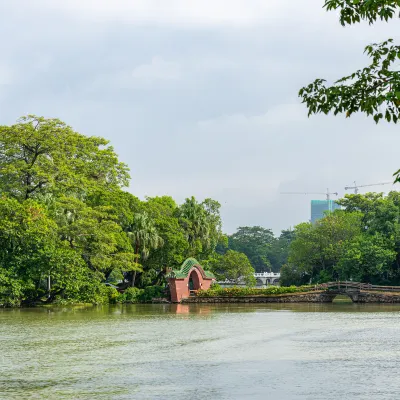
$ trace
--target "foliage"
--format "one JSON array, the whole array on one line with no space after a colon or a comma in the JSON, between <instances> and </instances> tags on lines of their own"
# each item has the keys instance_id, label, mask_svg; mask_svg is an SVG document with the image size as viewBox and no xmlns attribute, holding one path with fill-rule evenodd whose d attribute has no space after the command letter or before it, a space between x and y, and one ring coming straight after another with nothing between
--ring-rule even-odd
<instances>
[{"instance_id":1,"label":"foliage","mask_svg":"<svg viewBox=\"0 0 400 400\"><path fill-rule=\"evenodd\" d=\"M143 295L144 289L140 289L136 287L129 287L122 293L117 297L117 302L122 303L137 303L141 302L141 296Z\"/></svg>"},{"instance_id":2,"label":"foliage","mask_svg":"<svg viewBox=\"0 0 400 400\"><path fill-rule=\"evenodd\" d=\"M149 301L161 293L158 285L164 285L163 272L166 266L177 266L191 254L200 260L212 258L222 235L218 203L208 198L200 203L193 196L180 206L169 196L150 198L142 201L122 189L128 185L129 175L126 165L121 163L107 140L97 137L87 137L76 132L60 120L28 115L11 126L0 126L0 262L0 305L9 306L43 303L102 303L120 301ZM128 291L121 297L114 288L104 285L105 281L124 287L130 283L139 285L140 292Z\"/></svg>"},{"instance_id":3,"label":"foliage","mask_svg":"<svg viewBox=\"0 0 400 400\"><path fill-rule=\"evenodd\" d=\"M143 292L140 297L140 301L143 302L150 302L154 298L159 298L164 297L165 293L165 291L163 287L159 286L146 286L148 287L144 288Z\"/></svg>"},{"instance_id":4,"label":"foliage","mask_svg":"<svg viewBox=\"0 0 400 400\"><path fill-rule=\"evenodd\" d=\"M164 242L162 238L158 234L157 230L153 222L149 217L147 213L135 213L131 226L128 229L128 235L131 241L136 254L136 263L138 266L139 256L144 260L148 258L151 250L156 249L163 246ZM131 281L132 287L135 286L136 272L138 270L133 270Z\"/></svg>"},{"instance_id":5,"label":"foliage","mask_svg":"<svg viewBox=\"0 0 400 400\"><path fill-rule=\"evenodd\" d=\"M219 257L213 265L211 265L211 269L214 273L218 280L227 280L234 283L239 283L243 281L249 286L255 286L254 269L250 263L246 255L242 253L233 250L229 250L225 255Z\"/></svg>"},{"instance_id":6,"label":"foliage","mask_svg":"<svg viewBox=\"0 0 400 400\"><path fill-rule=\"evenodd\" d=\"M281 270L281 284L302 284L310 282L324 282L338 279L343 280L353 280L376 284L383 283L398 283L400 279L400 193L392 192L384 198L383 194L371 193L364 195L346 195L344 199L338 201L345 210L338 210L320 220L315 225L307 224L301 224L295 227L296 237L290 246L289 261Z\"/></svg>"},{"instance_id":7,"label":"foliage","mask_svg":"<svg viewBox=\"0 0 400 400\"><path fill-rule=\"evenodd\" d=\"M270 286L270 287L261 289L255 288L243 287L221 288L211 288L207 290L201 290L197 292L197 296L202 297L233 297L252 296L279 295L293 293L308 292L313 286L292 286L288 287L278 286Z\"/></svg>"},{"instance_id":8,"label":"foliage","mask_svg":"<svg viewBox=\"0 0 400 400\"><path fill-rule=\"evenodd\" d=\"M48 119L30 115L21 119L17 124L10 126L0 126L0 168L2 172L0 179L2 193L23 200L46 194L72 194L82 196L93 190L107 190L128 185L129 177L126 165L119 162L117 157L112 147L108 147L108 140L96 137L87 137L77 133L58 119Z\"/></svg>"},{"instance_id":9,"label":"foliage","mask_svg":"<svg viewBox=\"0 0 400 400\"><path fill-rule=\"evenodd\" d=\"M116 301L120 303L144 303L151 302L155 298L160 298L165 296L165 289L160 286L148 286L143 289L140 289L136 287L131 287L127 288L124 292L118 295Z\"/></svg>"},{"instance_id":10,"label":"foliage","mask_svg":"<svg viewBox=\"0 0 400 400\"><path fill-rule=\"evenodd\" d=\"M220 204L212 199L206 199L201 203L197 202L195 198L191 197L186 199L184 203L178 209L177 214L179 218L180 224L184 230L189 246L187 257L196 257L201 260L204 259L214 251L222 236L221 227L221 220L219 212Z\"/></svg>"},{"instance_id":11,"label":"foliage","mask_svg":"<svg viewBox=\"0 0 400 400\"><path fill-rule=\"evenodd\" d=\"M224 254L229 249L244 253L249 259L254 269L258 272L271 271L278 272L282 266L287 262L289 246L294 237L294 232L291 230L284 230L279 237L275 237L271 230L258 226L246 227L239 227L236 232L228 237L228 247L224 246L222 242L216 249L220 254Z\"/></svg>"},{"instance_id":12,"label":"foliage","mask_svg":"<svg viewBox=\"0 0 400 400\"><path fill-rule=\"evenodd\" d=\"M389 122L397 123L400 115L400 72L397 67L397 62L400 58L400 45L394 45L392 38L380 43L376 43L366 46L365 52L371 59L370 65L338 80L332 86L326 86L324 79L317 79L312 83L300 90L299 95L307 106L309 115L319 113L327 114L332 111L336 115L344 112L348 118L354 113L361 112L372 117L377 124L383 117ZM342 25L358 23L365 20L372 24L378 20L387 21L397 16L400 9L400 2L396 0L325 0L325 6L327 10L340 10L340 21ZM400 180L400 170L395 173L397 182Z\"/></svg>"}]
</instances>

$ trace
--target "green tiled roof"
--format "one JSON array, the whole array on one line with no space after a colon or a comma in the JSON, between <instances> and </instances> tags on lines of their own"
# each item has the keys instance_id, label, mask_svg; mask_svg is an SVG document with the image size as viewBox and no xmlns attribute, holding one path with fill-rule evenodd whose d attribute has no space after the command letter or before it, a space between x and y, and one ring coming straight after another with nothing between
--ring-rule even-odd
<instances>
[{"instance_id":1,"label":"green tiled roof","mask_svg":"<svg viewBox=\"0 0 400 400\"><path fill-rule=\"evenodd\" d=\"M212 279L216 277L214 275L212 272L204 270L203 268L196 259L192 258L189 258L184 261L179 270L174 270L167 275L166 277L168 278L172 278L183 279L187 277L189 273L193 266L197 266L200 267L199 269L202 274L204 278Z\"/></svg>"}]
</instances>

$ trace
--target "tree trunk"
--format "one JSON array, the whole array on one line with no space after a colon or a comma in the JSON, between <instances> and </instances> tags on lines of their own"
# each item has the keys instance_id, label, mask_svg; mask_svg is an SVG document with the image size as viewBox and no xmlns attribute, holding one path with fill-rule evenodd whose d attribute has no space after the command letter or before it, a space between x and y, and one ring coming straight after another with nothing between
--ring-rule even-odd
<instances>
[{"instance_id":1,"label":"tree trunk","mask_svg":"<svg viewBox=\"0 0 400 400\"><path fill-rule=\"evenodd\" d=\"M137 265L139 256L138 254L139 248L139 243L137 240L135 248L136 257L136 261L135 262ZM136 276L137 271L135 271L137 270L133 271L133 275L131 287L133 287L135 286L135 282Z\"/></svg>"},{"instance_id":2,"label":"tree trunk","mask_svg":"<svg viewBox=\"0 0 400 400\"><path fill-rule=\"evenodd\" d=\"M132 282L131 287L134 287L135 286L136 272L138 271L134 271L133 274Z\"/></svg>"},{"instance_id":3,"label":"tree trunk","mask_svg":"<svg viewBox=\"0 0 400 400\"><path fill-rule=\"evenodd\" d=\"M48 297L49 298L50 298L51 290L51 277L49 273L47 283Z\"/></svg>"}]
</instances>

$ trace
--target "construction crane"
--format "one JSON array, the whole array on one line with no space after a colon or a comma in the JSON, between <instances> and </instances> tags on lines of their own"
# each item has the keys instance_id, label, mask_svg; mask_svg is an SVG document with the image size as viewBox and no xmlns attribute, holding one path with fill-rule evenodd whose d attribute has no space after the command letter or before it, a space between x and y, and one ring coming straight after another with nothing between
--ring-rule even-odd
<instances>
[{"instance_id":1,"label":"construction crane","mask_svg":"<svg viewBox=\"0 0 400 400\"><path fill-rule=\"evenodd\" d=\"M326 192L281 192L281 194L295 194L312 195L325 195L328 201L330 200L330 196L333 195L339 196L337 192L329 192L329 190L328 188Z\"/></svg>"},{"instance_id":2,"label":"construction crane","mask_svg":"<svg viewBox=\"0 0 400 400\"><path fill-rule=\"evenodd\" d=\"M359 190L359 188L364 187L376 186L381 185L393 184L393 182L384 182L372 184L361 185L357 185L355 181L354 182L354 186L347 186L346 185L345 190L354 190L354 194L358 194Z\"/></svg>"}]
</instances>

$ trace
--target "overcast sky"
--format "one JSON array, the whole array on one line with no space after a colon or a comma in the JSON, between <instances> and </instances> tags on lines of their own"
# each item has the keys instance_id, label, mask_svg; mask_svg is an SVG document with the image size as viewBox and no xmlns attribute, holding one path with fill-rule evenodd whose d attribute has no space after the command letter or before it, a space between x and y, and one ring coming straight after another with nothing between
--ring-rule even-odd
<instances>
[{"instance_id":1,"label":"overcast sky","mask_svg":"<svg viewBox=\"0 0 400 400\"><path fill-rule=\"evenodd\" d=\"M180 202L192 194L200 200L209 197L220 201L225 231L230 233L242 225L261 225L277 232L310 218L310 199L325 196L279 195L283 191L301 191L324 192L327 188L343 197L345 187L355 180L360 184L390 181L392 173L400 167L399 147L400 137L399 127L383 123L377 125L361 115L350 118L318 116L308 119L306 110L297 97L298 89L320 76L331 81L364 66L368 61L363 52L364 45L391 37L399 40L397 21L370 27L366 24L344 28L339 24L337 16L322 9L322 0L0 0L0 124L11 124L20 116L30 113L62 119L82 134L103 136L110 140L122 160L130 166L132 179L129 190L140 198L168 194ZM391 186L377 186L375 190L390 190Z\"/></svg>"}]
</instances>

